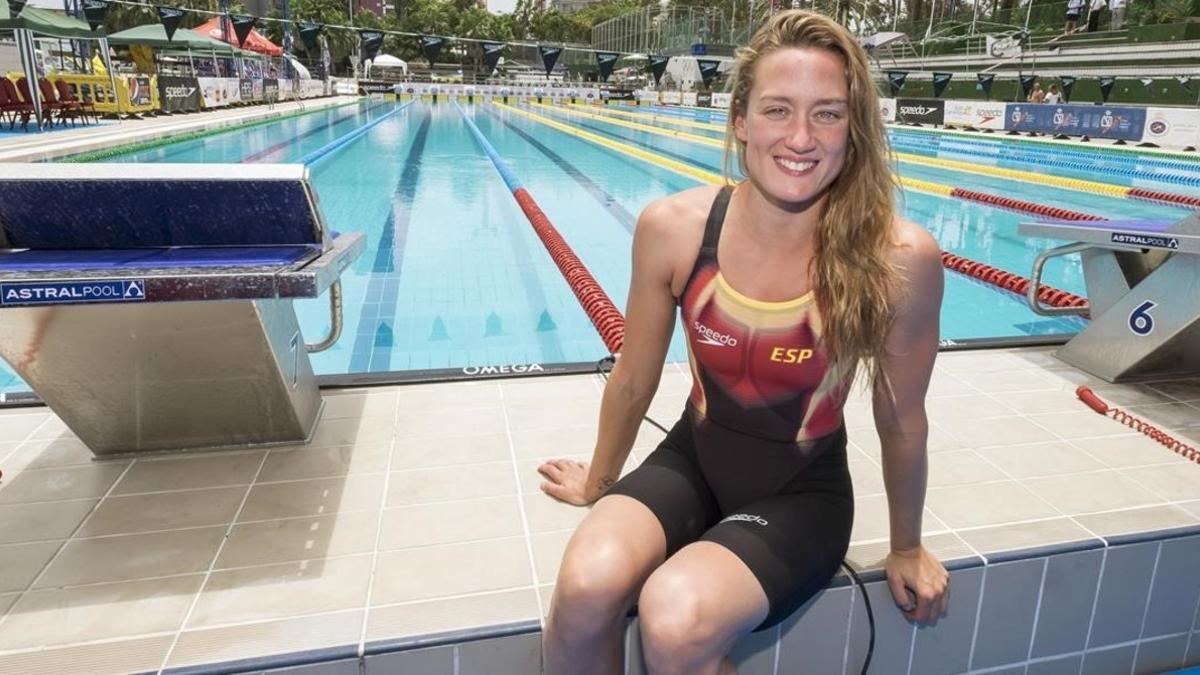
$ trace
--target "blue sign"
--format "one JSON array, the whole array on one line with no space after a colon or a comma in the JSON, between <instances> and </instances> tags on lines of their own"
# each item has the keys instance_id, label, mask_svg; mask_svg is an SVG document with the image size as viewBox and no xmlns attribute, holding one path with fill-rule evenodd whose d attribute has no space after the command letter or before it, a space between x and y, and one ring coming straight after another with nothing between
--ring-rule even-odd
<instances>
[{"instance_id":1,"label":"blue sign","mask_svg":"<svg viewBox=\"0 0 1200 675\"><path fill-rule=\"evenodd\" d=\"M113 280L50 282L28 282L0 283L0 306L32 306L64 304L131 302L143 301L146 297L144 278L135 280Z\"/></svg>"},{"instance_id":2,"label":"blue sign","mask_svg":"<svg viewBox=\"0 0 1200 675\"><path fill-rule=\"evenodd\" d=\"M1043 133L1131 140L1141 140L1146 118L1146 108L1117 106L1034 104L1006 104L1005 130L1028 131Z\"/></svg>"}]
</instances>

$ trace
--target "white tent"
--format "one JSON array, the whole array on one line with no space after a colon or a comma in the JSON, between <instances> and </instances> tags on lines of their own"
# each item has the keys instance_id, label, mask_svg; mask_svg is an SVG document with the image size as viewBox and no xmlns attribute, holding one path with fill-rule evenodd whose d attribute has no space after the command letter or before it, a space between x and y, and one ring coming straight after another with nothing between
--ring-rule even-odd
<instances>
[{"instance_id":1,"label":"white tent","mask_svg":"<svg viewBox=\"0 0 1200 675\"><path fill-rule=\"evenodd\" d=\"M378 54L371 62L368 68L368 74L371 69L380 68L393 68L402 70L406 76L408 72L406 62L394 56L387 54Z\"/></svg>"}]
</instances>

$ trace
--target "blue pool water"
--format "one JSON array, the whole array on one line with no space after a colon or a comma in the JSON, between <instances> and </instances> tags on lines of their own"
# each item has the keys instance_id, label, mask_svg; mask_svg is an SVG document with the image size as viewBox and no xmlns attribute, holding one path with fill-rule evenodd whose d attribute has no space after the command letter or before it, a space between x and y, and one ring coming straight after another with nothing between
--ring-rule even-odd
<instances>
[{"instance_id":1,"label":"blue pool water","mask_svg":"<svg viewBox=\"0 0 1200 675\"><path fill-rule=\"evenodd\" d=\"M333 230L364 232L369 250L344 274L345 332L336 347L313 358L319 374L360 374L511 364L592 362L607 354L604 345L493 166L465 126L464 114L471 117L622 311L628 294L630 245L637 215L652 199L698 184L694 179L593 143L492 105L427 104L418 101L309 167L324 212ZM892 138L899 153L1200 195L1200 164L1077 150L1051 156L1046 147L990 138L964 138L895 129ZM352 131L395 112L396 103L366 101L238 131L228 132L119 157L118 162L295 162ZM1019 237L1016 225L1030 217L976 203L911 191L901 197L905 216L930 229L945 250L1027 276L1035 254L1053 243ZM573 109L527 106L525 111L711 172L721 172L722 150L691 138L658 133L671 130L720 140L723 115L682 109L622 108L637 117L592 108L586 116ZM1074 333L1083 325L1078 319L1050 319L1030 313L1021 297L948 272L940 335L949 340ZM901 160L901 176L996 193L1113 218L1176 218L1187 210ZM324 298L297 304L305 336L314 341L328 329L328 307ZM1058 261L1048 271L1046 282L1079 294L1085 293L1077 261ZM23 391L26 386L0 363L0 392ZM673 361L687 358L679 329L668 353ZM711 129L672 121L714 124Z\"/></svg>"}]
</instances>

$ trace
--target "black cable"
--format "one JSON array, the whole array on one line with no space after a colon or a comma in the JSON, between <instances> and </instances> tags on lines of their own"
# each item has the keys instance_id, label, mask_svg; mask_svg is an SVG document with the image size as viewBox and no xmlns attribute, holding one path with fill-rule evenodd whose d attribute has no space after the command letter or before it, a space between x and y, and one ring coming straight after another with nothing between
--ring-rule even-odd
<instances>
[{"instance_id":1,"label":"black cable","mask_svg":"<svg viewBox=\"0 0 1200 675\"><path fill-rule=\"evenodd\" d=\"M864 584L848 562L843 561L842 566L848 572L852 579L858 586L861 591L868 619L869 633L869 640L868 647L864 662L862 667L861 674L866 675L872 658L875 641L875 625L872 608Z\"/></svg>"},{"instance_id":2,"label":"black cable","mask_svg":"<svg viewBox=\"0 0 1200 675\"><path fill-rule=\"evenodd\" d=\"M872 658L875 642L875 625L872 607L864 584L860 578L847 562L843 561L841 565L849 574L852 579L858 586L861 592L866 610L869 630L869 639L867 651L860 675L866 675ZM597 361L597 373L607 382L607 374L615 364L615 358L611 354ZM647 415L644 419L665 433L669 433L667 429Z\"/></svg>"}]
</instances>

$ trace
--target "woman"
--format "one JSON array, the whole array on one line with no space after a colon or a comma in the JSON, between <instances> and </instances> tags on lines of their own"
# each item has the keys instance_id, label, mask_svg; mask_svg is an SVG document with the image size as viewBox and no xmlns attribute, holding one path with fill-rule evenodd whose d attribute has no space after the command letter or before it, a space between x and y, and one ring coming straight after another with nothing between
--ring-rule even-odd
<instances>
[{"instance_id":1,"label":"woman","mask_svg":"<svg viewBox=\"0 0 1200 675\"><path fill-rule=\"evenodd\" d=\"M942 276L938 246L923 229L895 217L886 136L865 54L844 28L815 12L789 11L776 14L737 57L727 139L748 179L734 186L696 188L658 200L644 209L636 229L624 348L604 390L596 449L591 464L559 460L543 463L544 492L573 505L595 504L566 546L543 642L546 674L621 673L623 617L636 600L644 655L651 673L735 673L725 654L741 636L776 625L827 584L848 549L853 507L841 410L861 360L872 384L890 508L891 550L885 564L892 594L909 620L929 621L946 611L948 576L939 561L921 545L921 516L925 491L927 422L923 403L937 348ZM658 382L679 304L685 324L695 383L682 418L639 468L617 481Z\"/></svg>"}]
</instances>

